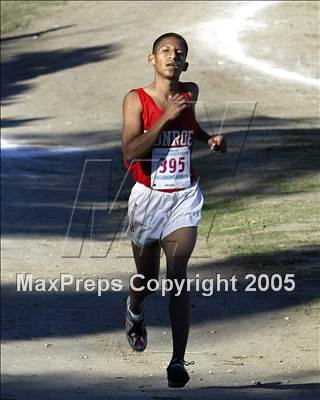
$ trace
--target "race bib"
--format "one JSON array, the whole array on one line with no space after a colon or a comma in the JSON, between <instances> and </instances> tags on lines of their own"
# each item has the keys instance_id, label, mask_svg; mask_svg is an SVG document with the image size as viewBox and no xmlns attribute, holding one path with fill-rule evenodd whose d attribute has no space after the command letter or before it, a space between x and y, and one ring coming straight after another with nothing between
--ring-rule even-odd
<instances>
[{"instance_id":1,"label":"race bib","mask_svg":"<svg viewBox=\"0 0 320 400\"><path fill-rule=\"evenodd\" d=\"M189 187L191 183L190 170L190 151L188 145L183 147L159 148L153 148L152 153L152 163L151 184L151 188L156 189L181 189Z\"/></svg>"}]
</instances>

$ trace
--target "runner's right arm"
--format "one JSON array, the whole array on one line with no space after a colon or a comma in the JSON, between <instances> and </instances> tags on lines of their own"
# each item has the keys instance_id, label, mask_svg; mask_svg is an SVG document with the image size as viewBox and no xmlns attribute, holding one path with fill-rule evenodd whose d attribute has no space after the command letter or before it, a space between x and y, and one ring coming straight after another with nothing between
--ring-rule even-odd
<instances>
[{"instance_id":1,"label":"runner's right arm","mask_svg":"<svg viewBox=\"0 0 320 400\"><path fill-rule=\"evenodd\" d=\"M124 157L129 161L143 158L148 154L157 140L161 132L169 122L176 118L187 106L183 97L178 95L173 96L169 101L165 111L148 131L147 134L143 134L142 114L142 109L139 97L137 93L131 90L125 97L123 104L123 119L122 142L122 146Z\"/></svg>"}]
</instances>

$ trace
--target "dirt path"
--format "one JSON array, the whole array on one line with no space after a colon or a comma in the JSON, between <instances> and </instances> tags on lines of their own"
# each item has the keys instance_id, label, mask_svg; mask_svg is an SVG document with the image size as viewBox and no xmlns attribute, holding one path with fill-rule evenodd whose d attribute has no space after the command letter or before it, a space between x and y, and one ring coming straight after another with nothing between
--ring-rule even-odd
<instances>
[{"instance_id":1,"label":"dirt path","mask_svg":"<svg viewBox=\"0 0 320 400\"><path fill-rule=\"evenodd\" d=\"M200 274L201 278L238 276L238 292L217 292L208 297L192 291L193 317L187 359L197 362L191 369L191 381L183 392L166 389L165 368L170 357L171 341L166 299L156 294L146 305L150 344L143 354L133 354L128 348L123 329L123 314L129 276L135 270L132 258L123 258L131 251L127 242L116 242L108 257L92 258L106 250L104 243L97 240L91 250L86 240L79 258L86 212L75 215L75 232L66 249L64 240L81 175L86 159L112 159L111 196L115 194L124 173L120 149L121 105L124 94L131 88L147 84L152 80L152 72L145 59L154 38L165 31L178 31L185 35L190 45L190 68L183 80L197 80L201 91L200 100L206 104L210 120L201 102L198 108L199 119L205 127L219 129L226 101L258 101L253 127L257 135L251 137L239 173L239 184L244 191L258 192L257 177L269 170L294 169L298 159L280 160L260 152L261 146L284 143L281 133L300 143L301 134L315 137L318 108L314 82L318 77L316 53L317 27L317 2L278 2L260 10L244 9L241 2L74 2L54 8L49 17L33 22L26 31L14 33L2 39L2 96L3 188L2 290L3 302L2 366L4 399L193 399L203 397L219 400L262 399L317 399L319 394L318 369L318 252L313 248L288 249L254 258L240 259L228 256L223 259L193 258L190 265L190 275ZM35 278L56 278L62 273L70 273L75 278L120 278L125 285L120 292L91 293L80 291L22 293L16 291L16 273L32 273ZM243 292L247 283L243 277L249 272L295 274L296 288L294 292ZM250 114L247 107L232 108L228 115L231 147L227 165L234 165L239 138L235 133L245 125ZM100 163L88 176L82 202L100 201L103 207L106 193L91 193L108 177L110 164ZM99 240L110 240L115 233L115 225L122 219L130 185L127 181L119 199L111 231ZM204 192L218 195L228 190L223 185L216 187L204 176L202 181ZM204 242L200 241L196 253L208 257ZM314 194L295 193L296 199L315 198ZM199 147L194 154L200 165L203 150ZM75 258L63 258L64 251L70 251ZM309 173L317 173L309 158ZM242 62L234 57L234 51L239 51ZM284 78L283 71L295 73Z\"/></svg>"}]
</instances>

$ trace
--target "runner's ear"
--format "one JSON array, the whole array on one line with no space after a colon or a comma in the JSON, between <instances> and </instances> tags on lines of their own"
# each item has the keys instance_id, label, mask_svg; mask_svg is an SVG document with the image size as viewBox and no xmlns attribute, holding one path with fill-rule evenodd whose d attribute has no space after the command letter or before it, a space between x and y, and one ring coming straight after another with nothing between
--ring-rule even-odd
<instances>
[{"instance_id":1,"label":"runner's ear","mask_svg":"<svg viewBox=\"0 0 320 400\"><path fill-rule=\"evenodd\" d=\"M184 64L183 71L187 71L189 64L190 63L186 62Z\"/></svg>"},{"instance_id":2,"label":"runner's ear","mask_svg":"<svg viewBox=\"0 0 320 400\"><path fill-rule=\"evenodd\" d=\"M149 54L148 57L148 63L154 66L155 66L155 63L154 54Z\"/></svg>"}]
</instances>

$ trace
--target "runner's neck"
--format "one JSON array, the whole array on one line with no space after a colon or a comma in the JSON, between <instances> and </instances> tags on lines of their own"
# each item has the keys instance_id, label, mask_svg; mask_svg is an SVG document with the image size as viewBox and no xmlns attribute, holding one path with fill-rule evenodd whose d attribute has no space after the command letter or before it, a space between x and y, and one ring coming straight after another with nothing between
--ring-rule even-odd
<instances>
[{"instance_id":1,"label":"runner's neck","mask_svg":"<svg viewBox=\"0 0 320 400\"><path fill-rule=\"evenodd\" d=\"M179 93L179 81L177 80L172 81L156 78L154 82L152 83L150 87L154 94L161 101L167 102L169 98L169 96L172 96L178 93Z\"/></svg>"}]
</instances>

